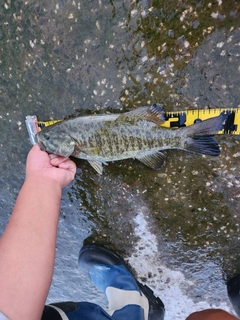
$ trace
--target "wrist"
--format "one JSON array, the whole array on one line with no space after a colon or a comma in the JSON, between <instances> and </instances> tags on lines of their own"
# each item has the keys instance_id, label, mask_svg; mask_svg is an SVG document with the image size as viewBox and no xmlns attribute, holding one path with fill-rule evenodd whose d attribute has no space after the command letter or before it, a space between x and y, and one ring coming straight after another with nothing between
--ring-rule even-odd
<instances>
[{"instance_id":1,"label":"wrist","mask_svg":"<svg viewBox=\"0 0 240 320\"><path fill-rule=\"evenodd\" d=\"M30 186L28 187L36 189L39 193L39 189L42 188L47 191L48 190L50 190L57 194L59 194L61 198L62 190L62 188L59 182L52 178L47 176L36 174L29 174L28 176L27 174L24 183L24 184Z\"/></svg>"}]
</instances>

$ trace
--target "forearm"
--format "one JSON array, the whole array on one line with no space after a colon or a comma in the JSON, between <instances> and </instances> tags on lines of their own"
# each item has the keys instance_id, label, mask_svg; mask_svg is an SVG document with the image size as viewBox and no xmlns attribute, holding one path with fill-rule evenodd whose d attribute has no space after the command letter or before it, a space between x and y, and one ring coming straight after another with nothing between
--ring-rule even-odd
<instances>
[{"instance_id":1,"label":"forearm","mask_svg":"<svg viewBox=\"0 0 240 320\"><path fill-rule=\"evenodd\" d=\"M32 320L36 319L40 319L42 310L51 282L54 263L57 227L60 207L61 190L60 186L51 181L39 180L37 181L32 178L28 178L25 182L18 197L11 217L8 225L0 241L0 310L13 320L18 319Z\"/></svg>"}]
</instances>

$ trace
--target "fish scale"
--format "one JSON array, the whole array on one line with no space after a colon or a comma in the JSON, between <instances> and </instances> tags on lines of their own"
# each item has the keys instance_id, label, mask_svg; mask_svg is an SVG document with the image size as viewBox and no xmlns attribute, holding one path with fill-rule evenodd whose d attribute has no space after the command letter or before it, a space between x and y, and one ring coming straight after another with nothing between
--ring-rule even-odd
<instances>
[{"instance_id":1,"label":"fish scale","mask_svg":"<svg viewBox=\"0 0 240 320\"><path fill-rule=\"evenodd\" d=\"M165 155L160 151L171 149L179 149L191 152L206 154L212 156L216 156L220 154L219 146L217 142L213 137L217 132L223 129L223 123L228 118L227 114L222 113L218 116L189 126L176 129L163 128L161 125L166 121L164 109L159 105L153 105L149 107L141 107L132 111L123 114L99 115L82 117L66 120L45 128L36 134L36 141L42 150L52 153L67 157L71 155L78 158L88 160L98 173L102 173L102 164L111 161L121 160L131 158L135 158L153 169L159 169L165 164Z\"/></svg>"},{"instance_id":2,"label":"fish scale","mask_svg":"<svg viewBox=\"0 0 240 320\"><path fill-rule=\"evenodd\" d=\"M117 154L135 151L137 152L143 149L148 149L152 148L156 145L157 141L156 142L157 135L152 133L148 140L144 131L140 131L138 127L133 127L129 128L122 125L121 126L117 126L108 130L107 129L107 135L111 137L112 152L108 154L108 156L112 156L112 160L115 160ZM106 151L108 149L110 141L106 144L101 146L102 154L107 154ZM102 136L106 134L105 132L101 132ZM149 131L147 135L150 135Z\"/></svg>"}]
</instances>

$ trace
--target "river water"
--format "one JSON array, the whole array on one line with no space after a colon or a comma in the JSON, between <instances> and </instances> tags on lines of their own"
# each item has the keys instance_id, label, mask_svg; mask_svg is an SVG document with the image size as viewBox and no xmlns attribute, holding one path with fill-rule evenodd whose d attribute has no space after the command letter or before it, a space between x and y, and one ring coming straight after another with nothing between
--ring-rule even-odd
<instances>
[{"instance_id":1,"label":"river water","mask_svg":"<svg viewBox=\"0 0 240 320\"><path fill-rule=\"evenodd\" d=\"M167 111L203 108L240 107L239 87L240 73L239 57L240 53L239 1L155 1L91 0L15 1L5 0L0 7L1 28L0 33L0 166L1 173L0 198L0 231L4 230L25 175L25 158L31 146L24 123L25 116L36 114L40 120L59 119L69 116L91 114L98 112L124 112L139 106L161 103ZM190 312L209 307L220 307L233 313L226 291L226 280L240 271L239 239L240 185L240 136L218 136L217 140L221 146L221 155L216 158L194 155L179 151L169 151L165 168L156 172L133 160L111 163L104 167L103 175L99 176L86 161L76 160L78 168L76 179L64 190L58 231L57 254L53 281L47 302L67 300L80 301L95 301L105 307L108 301L82 275L77 266L78 253L83 243L97 242L117 251L131 264L137 278L151 287L166 305L166 319L185 319Z\"/></svg>"}]
</instances>

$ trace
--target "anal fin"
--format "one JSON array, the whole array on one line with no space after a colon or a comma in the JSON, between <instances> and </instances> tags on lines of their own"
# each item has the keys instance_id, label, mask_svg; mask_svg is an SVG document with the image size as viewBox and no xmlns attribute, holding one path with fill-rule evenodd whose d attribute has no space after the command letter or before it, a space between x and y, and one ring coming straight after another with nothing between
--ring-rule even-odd
<instances>
[{"instance_id":1,"label":"anal fin","mask_svg":"<svg viewBox=\"0 0 240 320\"><path fill-rule=\"evenodd\" d=\"M166 157L165 154L159 151L155 152L155 153L138 157L135 158L147 166L155 170L158 170L164 166L166 161Z\"/></svg>"}]
</instances>

